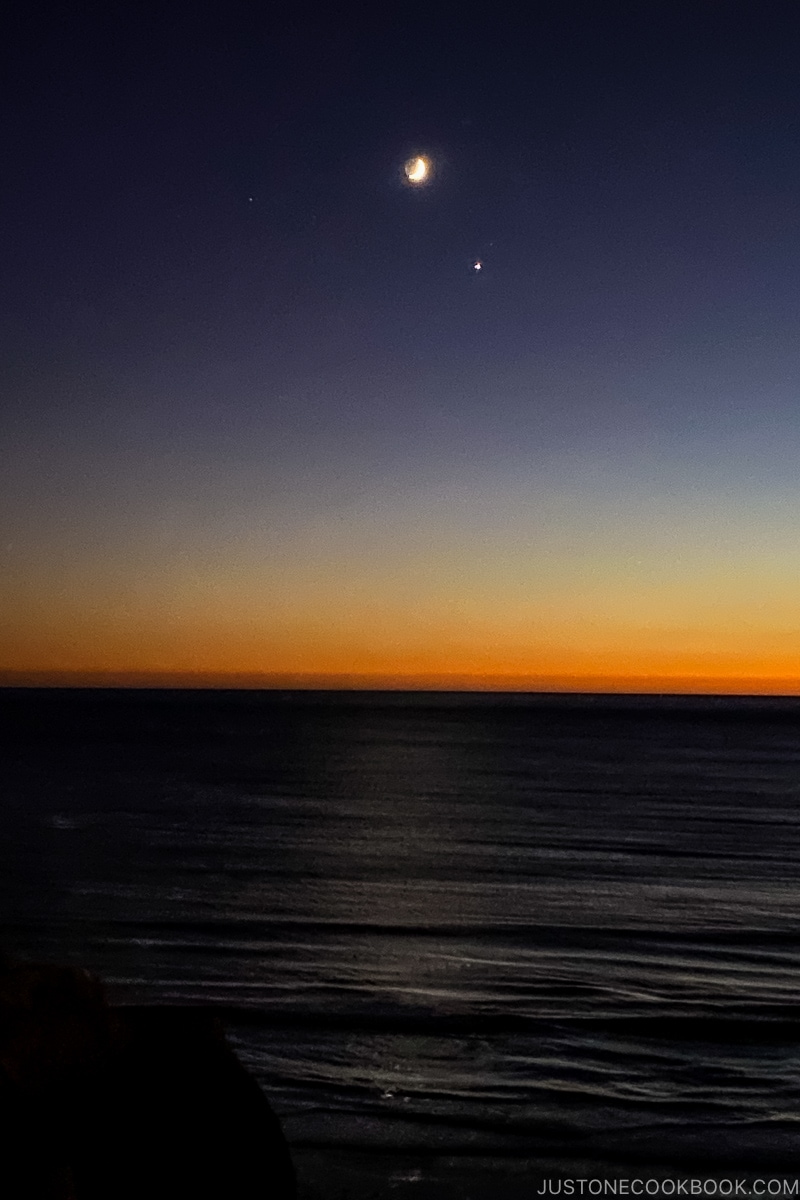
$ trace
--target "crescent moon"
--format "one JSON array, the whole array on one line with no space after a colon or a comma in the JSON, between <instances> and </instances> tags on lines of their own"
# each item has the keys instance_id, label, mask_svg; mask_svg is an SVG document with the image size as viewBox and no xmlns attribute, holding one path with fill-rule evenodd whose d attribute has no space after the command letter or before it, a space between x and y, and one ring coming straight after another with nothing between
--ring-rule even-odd
<instances>
[{"instance_id":1,"label":"crescent moon","mask_svg":"<svg viewBox=\"0 0 800 1200\"><path fill-rule=\"evenodd\" d=\"M405 166L405 173L409 182L417 184L424 182L428 176L430 167L427 159L423 156L417 156L408 161Z\"/></svg>"}]
</instances>

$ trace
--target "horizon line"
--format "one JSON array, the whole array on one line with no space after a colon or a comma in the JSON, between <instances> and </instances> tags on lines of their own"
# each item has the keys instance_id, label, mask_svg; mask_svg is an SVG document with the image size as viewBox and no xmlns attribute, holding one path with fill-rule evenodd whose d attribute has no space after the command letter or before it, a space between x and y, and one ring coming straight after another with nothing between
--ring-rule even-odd
<instances>
[{"instance_id":1,"label":"horizon line","mask_svg":"<svg viewBox=\"0 0 800 1200\"><path fill-rule=\"evenodd\" d=\"M768 677L689 675L596 675L474 675L463 673L400 676L376 673L372 675L327 673L176 671L0 670L0 687L8 689L22 688L144 690L194 690L462 692L565 694L595 695L600 694L646 695L651 694L694 695L800 696L800 677Z\"/></svg>"}]
</instances>

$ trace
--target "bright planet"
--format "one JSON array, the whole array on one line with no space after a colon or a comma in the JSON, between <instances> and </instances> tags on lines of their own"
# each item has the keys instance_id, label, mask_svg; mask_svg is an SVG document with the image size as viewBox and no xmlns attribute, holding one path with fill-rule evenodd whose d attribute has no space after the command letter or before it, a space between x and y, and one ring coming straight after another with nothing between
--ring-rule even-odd
<instances>
[{"instance_id":1,"label":"bright planet","mask_svg":"<svg viewBox=\"0 0 800 1200\"><path fill-rule=\"evenodd\" d=\"M429 159L425 156L416 156L406 161L404 169L407 180L411 183L418 185L424 183L428 180L431 169L431 164Z\"/></svg>"}]
</instances>

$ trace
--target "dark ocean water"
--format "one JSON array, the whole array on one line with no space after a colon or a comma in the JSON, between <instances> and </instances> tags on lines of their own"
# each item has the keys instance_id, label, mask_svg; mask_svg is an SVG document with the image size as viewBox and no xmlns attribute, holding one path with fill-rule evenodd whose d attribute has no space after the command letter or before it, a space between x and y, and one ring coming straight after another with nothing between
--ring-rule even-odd
<instances>
[{"instance_id":1,"label":"dark ocean water","mask_svg":"<svg viewBox=\"0 0 800 1200\"><path fill-rule=\"evenodd\" d=\"M22 957L81 963L103 976L116 1002L201 1003L223 1007L236 1049L264 1084L299 1158L367 1151L415 1166L405 1179L432 1177L445 1163L471 1159L566 1170L791 1170L800 1160L800 702L790 699L586 697L335 693L3 692L4 810L0 887L6 945Z\"/></svg>"}]
</instances>

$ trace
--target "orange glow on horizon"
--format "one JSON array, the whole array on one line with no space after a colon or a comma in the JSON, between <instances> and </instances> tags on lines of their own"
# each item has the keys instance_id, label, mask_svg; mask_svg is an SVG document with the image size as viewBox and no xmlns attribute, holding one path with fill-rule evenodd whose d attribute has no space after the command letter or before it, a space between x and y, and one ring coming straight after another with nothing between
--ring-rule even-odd
<instances>
[{"instance_id":1,"label":"orange glow on horizon","mask_svg":"<svg viewBox=\"0 0 800 1200\"><path fill-rule=\"evenodd\" d=\"M192 688L268 690L322 690L582 693L587 694L703 694L800 696L800 677L796 674L752 676L730 675L559 675L387 674L254 673L250 672L84 670L62 671L44 670L0 671L0 687Z\"/></svg>"},{"instance_id":2,"label":"orange glow on horizon","mask_svg":"<svg viewBox=\"0 0 800 1200\"><path fill-rule=\"evenodd\" d=\"M19 620L17 637L0 662L0 686L232 687L255 688L762 694L800 695L800 658L793 650L791 631L742 629L712 630L708 623L691 629L625 628L608 623L581 628L577 622L530 623L530 631L516 624L422 620L403 625L396 614L380 613L381 619L356 631L353 623L313 621L306 614L293 623L275 618L271 630L244 615L194 614L194 620L115 619L98 613L46 619L40 610L38 619Z\"/></svg>"},{"instance_id":3,"label":"orange glow on horizon","mask_svg":"<svg viewBox=\"0 0 800 1200\"><path fill-rule=\"evenodd\" d=\"M196 556L174 558L122 548L104 558L37 554L20 573L3 581L6 640L0 660L0 685L318 688L659 693L800 694L800 634L796 605L798 556L754 538L746 560L724 551L723 528L709 524L723 551L686 537L678 556L645 525L620 549L610 532L556 524L548 540L527 544L489 524L481 536L440 512L433 523L379 513L361 523L326 521L278 549L236 539L201 545Z\"/></svg>"}]
</instances>

